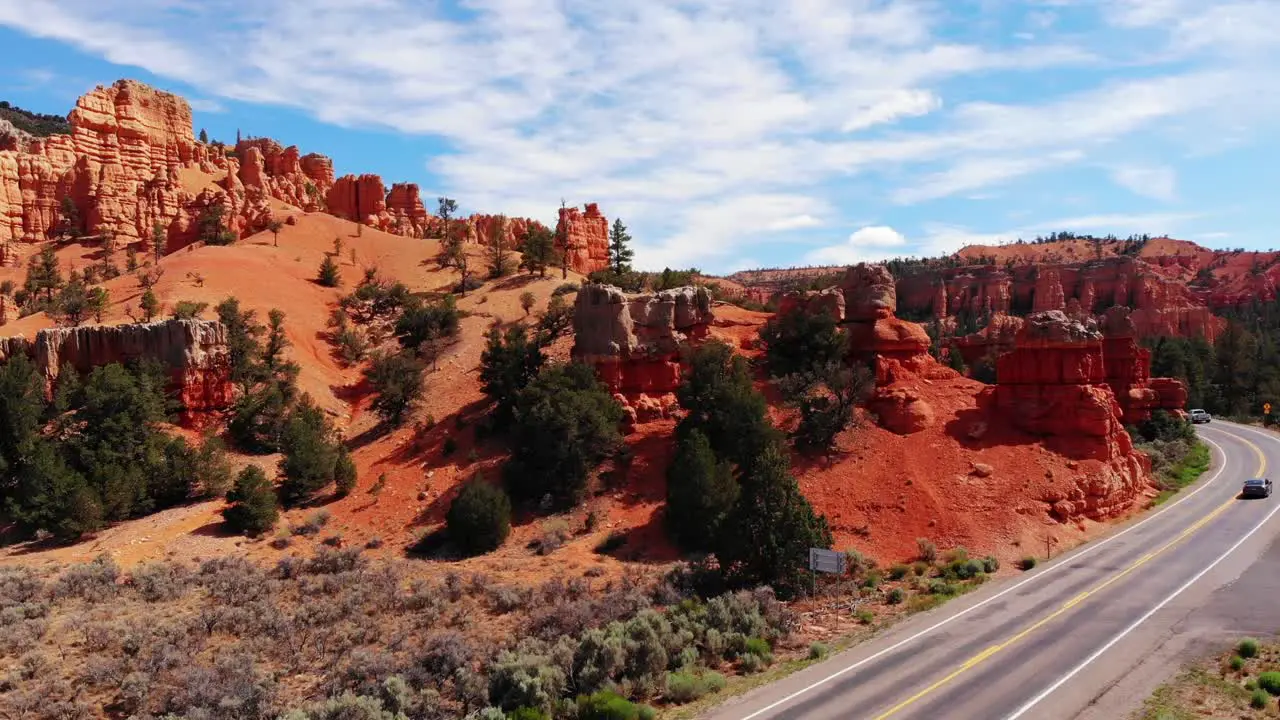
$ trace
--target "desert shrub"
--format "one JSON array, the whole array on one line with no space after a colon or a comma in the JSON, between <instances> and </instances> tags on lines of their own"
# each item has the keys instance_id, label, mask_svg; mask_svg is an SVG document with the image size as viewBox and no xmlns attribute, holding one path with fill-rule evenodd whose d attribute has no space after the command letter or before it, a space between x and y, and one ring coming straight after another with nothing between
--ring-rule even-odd
<instances>
[{"instance_id":1,"label":"desert shrub","mask_svg":"<svg viewBox=\"0 0 1280 720\"><path fill-rule=\"evenodd\" d=\"M928 583L928 590L929 594L943 596L950 596L956 594L957 591L955 586L941 579L934 579Z\"/></svg>"},{"instance_id":2,"label":"desert shrub","mask_svg":"<svg viewBox=\"0 0 1280 720\"><path fill-rule=\"evenodd\" d=\"M936 545L931 541L925 538L917 538L918 556L920 561L931 564L937 560L938 552Z\"/></svg>"},{"instance_id":3,"label":"desert shrub","mask_svg":"<svg viewBox=\"0 0 1280 720\"><path fill-rule=\"evenodd\" d=\"M165 561L142 563L131 572L132 584L145 601L156 602L178 599L185 592L189 574L183 566Z\"/></svg>"},{"instance_id":4,"label":"desert shrub","mask_svg":"<svg viewBox=\"0 0 1280 720\"><path fill-rule=\"evenodd\" d=\"M511 651L502 651L489 669L489 703L507 710L513 710L520 707L550 709L555 700L563 695L567 687L567 680L563 671L552 662L550 658L543 656L518 654Z\"/></svg>"},{"instance_id":5,"label":"desert shrub","mask_svg":"<svg viewBox=\"0 0 1280 720\"><path fill-rule=\"evenodd\" d=\"M177 319L197 319L208 307L208 303L185 300L180 300L174 306L172 316Z\"/></svg>"},{"instance_id":6,"label":"desert shrub","mask_svg":"<svg viewBox=\"0 0 1280 720\"><path fill-rule=\"evenodd\" d=\"M371 404L371 409L385 422L392 426L399 426L421 398L424 390L423 374L425 367L411 353L376 353L365 373L365 378L377 395Z\"/></svg>"},{"instance_id":7,"label":"desert shrub","mask_svg":"<svg viewBox=\"0 0 1280 720\"><path fill-rule=\"evenodd\" d=\"M552 720L550 715L541 709L522 707L512 712L505 715L505 720Z\"/></svg>"},{"instance_id":8,"label":"desert shrub","mask_svg":"<svg viewBox=\"0 0 1280 720\"><path fill-rule=\"evenodd\" d=\"M357 695L348 691L338 696L307 705L301 709L296 709L283 715L280 720L398 720L406 716L384 707L383 698L373 696Z\"/></svg>"},{"instance_id":9,"label":"desert shrub","mask_svg":"<svg viewBox=\"0 0 1280 720\"><path fill-rule=\"evenodd\" d=\"M597 544L593 551L599 554L607 554L615 551L627 544L627 533L616 530L610 532L606 537Z\"/></svg>"},{"instance_id":10,"label":"desert shrub","mask_svg":"<svg viewBox=\"0 0 1280 720\"><path fill-rule=\"evenodd\" d=\"M1246 659L1252 658L1257 656L1259 649L1259 644L1257 640L1253 638L1245 638L1239 642L1236 649L1239 656Z\"/></svg>"},{"instance_id":11,"label":"desert shrub","mask_svg":"<svg viewBox=\"0 0 1280 720\"><path fill-rule=\"evenodd\" d=\"M621 440L618 426L622 419L622 409L598 380L593 369L585 364L547 365L517 396L514 409L513 454L504 469L504 479L513 498L528 501L538 501L549 495L554 506L565 507L575 505L584 497L590 472L614 450Z\"/></svg>"},{"instance_id":12,"label":"desert shrub","mask_svg":"<svg viewBox=\"0 0 1280 720\"><path fill-rule=\"evenodd\" d=\"M1257 679L1257 684L1259 688L1274 696L1280 696L1280 672L1276 671L1268 671L1260 674Z\"/></svg>"},{"instance_id":13,"label":"desert shrub","mask_svg":"<svg viewBox=\"0 0 1280 720\"><path fill-rule=\"evenodd\" d=\"M340 498L348 495L355 489L358 479L357 468L351 456L344 446L339 446L337 459L335 465L334 474L335 489Z\"/></svg>"},{"instance_id":14,"label":"desert shrub","mask_svg":"<svg viewBox=\"0 0 1280 720\"><path fill-rule=\"evenodd\" d=\"M571 283L564 283L557 286L552 293L553 296L560 296L578 292L580 290L580 286L576 283L569 282Z\"/></svg>"},{"instance_id":15,"label":"desert shrub","mask_svg":"<svg viewBox=\"0 0 1280 720\"><path fill-rule=\"evenodd\" d=\"M911 570L909 566L900 563L892 566L888 569L888 579L894 581L899 580L906 576Z\"/></svg>"},{"instance_id":16,"label":"desert shrub","mask_svg":"<svg viewBox=\"0 0 1280 720\"><path fill-rule=\"evenodd\" d=\"M319 575L331 575L351 571L360 567L362 563L361 552L360 548L335 549L322 546L316 550L315 554L306 562L305 571L310 574Z\"/></svg>"},{"instance_id":17,"label":"desert shrub","mask_svg":"<svg viewBox=\"0 0 1280 720\"><path fill-rule=\"evenodd\" d=\"M825 658L829 653L829 647L820 642L815 642L810 645L808 656L810 660L817 660Z\"/></svg>"},{"instance_id":18,"label":"desert shrub","mask_svg":"<svg viewBox=\"0 0 1280 720\"><path fill-rule=\"evenodd\" d=\"M752 653L743 653L738 658L739 669L746 674L753 674L761 671L768 667L768 663L761 657Z\"/></svg>"},{"instance_id":19,"label":"desert shrub","mask_svg":"<svg viewBox=\"0 0 1280 720\"><path fill-rule=\"evenodd\" d=\"M487 482L483 478L477 477L463 486L451 504L446 517L446 525L450 538L458 547L471 554L479 554L498 549L510 533L511 501L503 489Z\"/></svg>"},{"instance_id":20,"label":"desert shrub","mask_svg":"<svg viewBox=\"0 0 1280 720\"><path fill-rule=\"evenodd\" d=\"M983 572L990 574L998 571L1000 566L998 559L993 556L988 555L981 559L983 570Z\"/></svg>"},{"instance_id":21,"label":"desert shrub","mask_svg":"<svg viewBox=\"0 0 1280 720\"><path fill-rule=\"evenodd\" d=\"M892 588L886 596L886 602L891 605L901 604L905 598L905 591L901 588Z\"/></svg>"},{"instance_id":22,"label":"desert shrub","mask_svg":"<svg viewBox=\"0 0 1280 720\"><path fill-rule=\"evenodd\" d=\"M1038 563L1037 557L1032 556L1025 556L1020 560L1019 565L1022 570L1030 570L1036 567Z\"/></svg>"},{"instance_id":23,"label":"desert shrub","mask_svg":"<svg viewBox=\"0 0 1280 720\"><path fill-rule=\"evenodd\" d=\"M329 513L325 510L318 510L301 523L290 527L289 531L291 535L310 536L318 534L322 528L326 525L330 517Z\"/></svg>"},{"instance_id":24,"label":"desert shrub","mask_svg":"<svg viewBox=\"0 0 1280 720\"><path fill-rule=\"evenodd\" d=\"M724 677L718 673L712 672L693 672L684 671L667 673L664 696L668 701L679 704L695 701L706 695L722 690L726 682ZM825 656L825 647L816 642L814 646L821 647Z\"/></svg>"},{"instance_id":25,"label":"desert shrub","mask_svg":"<svg viewBox=\"0 0 1280 720\"><path fill-rule=\"evenodd\" d=\"M223 519L233 531L253 535L261 534L274 526L278 518L278 504L275 490L263 471L256 465L247 465L237 477L234 486L227 494L227 507L222 510Z\"/></svg>"},{"instance_id":26,"label":"desert shrub","mask_svg":"<svg viewBox=\"0 0 1280 720\"><path fill-rule=\"evenodd\" d=\"M1250 696L1250 707L1257 709L1264 709L1269 703L1269 695L1266 691L1259 689L1255 689Z\"/></svg>"},{"instance_id":27,"label":"desert shrub","mask_svg":"<svg viewBox=\"0 0 1280 720\"><path fill-rule=\"evenodd\" d=\"M91 603L100 602L114 597L117 592L117 581L120 571L115 561L105 554L99 556L90 562L70 566L59 576L53 587L54 598L77 597Z\"/></svg>"},{"instance_id":28,"label":"desert shrub","mask_svg":"<svg viewBox=\"0 0 1280 720\"><path fill-rule=\"evenodd\" d=\"M1233 655L1229 661L1229 666L1232 671L1239 672L1245 667L1246 662L1244 658L1238 655Z\"/></svg>"},{"instance_id":29,"label":"desert shrub","mask_svg":"<svg viewBox=\"0 0 1280 720\"><path fill-rule=\"evenodd\" d=\"M653 711L645 706L638 705L611 691L599 691L590 695L579 696L577 703L577 720L640 720L644 718L653 716Z\"/></svg>"}]
</instances>

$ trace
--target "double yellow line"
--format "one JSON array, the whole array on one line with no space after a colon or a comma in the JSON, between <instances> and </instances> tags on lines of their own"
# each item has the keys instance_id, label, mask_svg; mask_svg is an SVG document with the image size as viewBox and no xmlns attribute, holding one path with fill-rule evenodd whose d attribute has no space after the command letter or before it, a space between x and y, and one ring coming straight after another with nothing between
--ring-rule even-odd
<instances>
[{"instance_id":1,"label":"double yellow line","mask_svg":"<svg viewBox=\"0 0 1280 720\"><path fill-rule=\"evenodd\" d=\"M1234 497L1214 509L1165 544L1141 557L1110 578L1070 599L1058 609L1001 643L989 647L970 658L949 674L877 716L874 720L885 720L932 693L941 687L1061 616L1090 597L1102 591L1196 532L1237 502ZM1255 444L1238 436L1233 436L1253 449L1259 460L1258 478L1265 475L1267 464L1264 454Z\"/></svg>"}]
</instances>

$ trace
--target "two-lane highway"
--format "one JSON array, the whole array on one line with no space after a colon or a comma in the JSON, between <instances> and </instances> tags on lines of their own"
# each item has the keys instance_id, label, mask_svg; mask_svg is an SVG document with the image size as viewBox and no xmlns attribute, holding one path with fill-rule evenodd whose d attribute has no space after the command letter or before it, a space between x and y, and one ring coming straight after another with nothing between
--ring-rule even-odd
<instances>
[{"instance_id":1,"label":"two-lane highway","mask_svg":"<svg viewBox=\"0 0 1280 720\"><path fill-rule=\"evenodd\" d=\"M1241 574L1280 528L1280 499L1242 500L1237 497L1243 479L1280 469L1280 437L1254 428L1216 421L1198 429L1213 451L1214 465L1206 477L1165 506L1020 577L989 586L900 625L884 635L783 680L726 703L707 716L712 720L960 718L1073 718L1120 676L1139 663L1168 628L1208 598L1213 589Z\"/></svg>"}]
</instances>

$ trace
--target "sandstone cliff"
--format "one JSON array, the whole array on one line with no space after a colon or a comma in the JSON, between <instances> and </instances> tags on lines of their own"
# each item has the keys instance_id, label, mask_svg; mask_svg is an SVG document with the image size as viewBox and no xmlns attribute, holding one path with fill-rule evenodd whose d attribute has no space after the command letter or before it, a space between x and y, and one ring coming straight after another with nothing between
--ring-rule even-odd
<instances>
[{"instance_id":1,"label":"sandstone cliff","mask_svg":"<svg viewBox=\"0 0 1280 720\"><path fill-rule=\"evenodd\" d=\"M1081 476L1046 497L1055 516L1064 521L1083 516L1100 521L1121 514L1139 497L1152 490L1149 458L1134 449L1130 437L1123 427L1124 412L1109 384L1103 336L1096 328L1071 318L1059 309L1032 314L1017 335L1016 349L999 357L997 370L998 384L991 390L993 411L1004 420L1029 433L1046 438L1052 448L1068 456L1097 461L1094 469L1081 468ZM1138 381L1143 373L1131 366L1126 370L1112 369L1116 375L1125 374L1125 381Z\"/></svg>"},{"instance_id":2,"label":"sandstone cliff","mask_svg":"<svg viewBox=\"0 0 1280 720\"><path fill-rule=\"evenodd\" d=\"M587 274L608 267L609 222L594 203L589 203L581 212L575 207L560 208L556 235L561 248L567 247L570 269L583 274Z\"/></svg>"},{"instance_id":3,"label":"sandstone cliff","mask_svg":"<svg viewBox=\"0 0 1280 720\"><path fill-rule=\"evenodd\" d=\"M32 341L21 336L0 338L0 362L21 353L30 357L51 384L66 363L83 373L102 365L139 359L153 360L162 364L170 374L171 388L179 400L184 424L198 423L201 413L228 408L234 399L234 388L230 380L230 355L224 326L216 321L172 319L165 321L114 326L84 326L40 330Z\"/></svg>"},{"instance_id":4,"label":"sandstone cliff","mask_svg":"<svg viewBox=\"0 0 1280 720\"><path fill-rule=\"evenodd\" d=\"M1060 309L1075 317L1097 316L1113 306L1132 307L1134 328L1138 338L1161 335L1215 338L1221 324L1203 298L1190 288L1184 278L1165 275L1156 264L1127 255L1098 260L1050 265L1031 264L1000 266L986 265L937 268L904 277L897 282L902 307L914 316L953 317L962 312L986 318L999 313L1021 314Z\"/></svg>"},{"instance_id":5,"label":"sandstone cliff","mask_svg":"<svg viewBox=\"0 0 1280 720\"><path fill-rule=\"evenodd\" d=\"M11 136L0 148L0 243L46 241L60 228L63 198L71 198L80 220L76 233L91 236L111 234L121 243L148 243L159 226L167 252L195 242L198 217L213 204L223 206L225 227L240 237L263 230L272 218L272 200L309 212L326 212L388 232L413 237L435 237L439 222L425 207L416 183L396 183L388 190L380 176L372 174L335 176L331 159L319 154L302 155L296 146L284 146L269 138L241 139L228 155L221 146L203 144L194 139L191 108L183 98L123 79L108 87L99 87L80 98L69 116L72 134L37 138ZM585 274L607 265L607 221L594 204L562 213L561 225L569 242L570 268ZM466 221L469 235L476 242L489 242L494 215L474 215ZM535 221L513 217L508 224L508 240L516 248ZM216 179L216 187L184 185L183 172L194 170Z\"/></svg>"}]
</instances>

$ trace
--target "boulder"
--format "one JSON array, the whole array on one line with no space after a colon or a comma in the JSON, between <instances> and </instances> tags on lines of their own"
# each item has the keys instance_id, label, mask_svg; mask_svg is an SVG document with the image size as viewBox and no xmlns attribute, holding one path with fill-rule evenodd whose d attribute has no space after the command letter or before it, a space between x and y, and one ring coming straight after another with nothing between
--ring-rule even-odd
<instances>
[{"instance_id":1,"label":"boulder","mask_svg":"<svg viewBox=\"0 0 1280 720\"><path fill-rule=\"evenodd\" d=\"M872 411L876 413L881 425L892 432L902 435L913 434L933 425L935 421L934 408L915 391L903 388L878 390L869 404Z\"/></svg>"}]
</instances>

